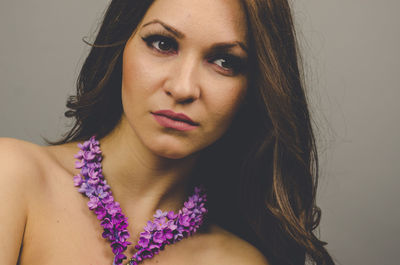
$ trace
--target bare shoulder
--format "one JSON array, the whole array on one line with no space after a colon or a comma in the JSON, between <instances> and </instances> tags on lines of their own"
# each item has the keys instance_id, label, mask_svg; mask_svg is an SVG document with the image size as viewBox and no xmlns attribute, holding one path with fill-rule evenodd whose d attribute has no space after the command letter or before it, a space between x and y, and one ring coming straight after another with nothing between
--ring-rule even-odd
<instances>
[{"instance_id":1,"label":"bare shoulder","mask_svg":"<svg viewBox=\"0 0 400 265\"><path fill-rule=\"evenodd\" d=\"M19 251L28 217L29 205L32 200L34 194L38 194L40 185L39 185L43 171L41 166L42 150L39 146L24 141L7 138L0 138L0 208L1 210L0 217L2 224L0 227L0 238L7 238L5 242L0 242L0 260L5 261L6 264L16 264Z\"/></svg>"},{"instance_id":2,"label":"bare shoulder","mask_svg":"<svg viewBox=\"0 0 400 265\"><path fill-rule=\"evenodd\" d=\"M43 175L43 170L41 166L41 150L39 146L25 141L9 138L0 138L0 209L6 209L10 212L6 212L8 217L20 215L20 220L26 215L27 211L28 202L30 202L33 194L40 192L38 189L40 183Z\"/></svg>"},{"instance_id":3,"label":"bare shoulder","mask_svg":"<svg viewBox=\"0 0 400 265\"><path fill-rule=\"evenodd\" d=\"M66 165L74 165L73 156L74 149L69 144L58 146L42 146L25 141L11 138L0 138L0 180L3 185L8 183L14 185L22 185L30 188L24 191L36 192L35 188L45 189L50 176L53 177L57 175L54 173L61 169L65 170ZM67 162L65 157L69 157Z\"/></svg>"},{"instance_id":4,"label":"bare shoulder","mask_svg":"<svg viewBox=\"0 0 400 265\"><path fill-rule=\"evenodd\" d=\"M202 248L203 250L203 259L201 264L211 264L226 265L230 264L243 265L269 265L268 261L262 253L255 247L246 241L218 226L212 225L210 229L210 234L204 238L204 242L207 246Z\"/></svg>"},{"instance_id":5,"label":"bare shoulder","mask_svg":"<svg viewBox=\"0 0 400 265\"><path fill-rule=\"evenodd\" d=\"M2 183L7 182L18 184L27 183L28 185L33 176L40 176L43 169L41 165L43 164L44 150L41 146L21 140L9 138L0 138L0 177Z\"/></svg>"},{"instance_id":6,"label":"bare shoulder","mask_svg":"<svg viewBox=\"0 0 400 265\"><path fill-rule=\"evenodd\" d=\"M42 146L29 142L17 139L9 138L0 138L0 170L14 171L23 177L27 174L32 178L37 172L44 176L45 171L50 169L53 167L63 167L66 162L69 166L74 164L74 160L73 155L77 148L74 143L55 146ZM65 157L71 157L67 162Z\"/></svg>"}]
</instances>

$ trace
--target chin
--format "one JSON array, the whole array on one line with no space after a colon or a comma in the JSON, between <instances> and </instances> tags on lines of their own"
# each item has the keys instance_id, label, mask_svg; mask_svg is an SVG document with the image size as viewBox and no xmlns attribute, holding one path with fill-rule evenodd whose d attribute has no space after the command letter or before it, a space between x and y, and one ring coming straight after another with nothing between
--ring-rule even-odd
<instances>
[{"instance_id":1,"label":"chin","mask_svg":"<svg viewBox=\"0 0 400 265\"><path fill-rule=\"evenodd\" d=\"M193 152L191 152L188 150L183 150L169 149L165 149L163 150L157 150L153 153L156 153L158 156L163 157L169 159L175 159L173 160L181 159L185 158L193 154Z\"/></svg>"},{"instance_id":2,"label":"chin","mask_svg":"<svg viewBox=\"0 0 400 265\"><path fill-rule=\"evenodd\" d=\"M175 143L174 144L172 140L166 140L162 141L152 141L150 145L148 145L149 150L154 154L160 157L161 157L169 159L182 159L189 156L195 152L191 149L189 145L181 143Z\"/></svg>"}]
</instances>

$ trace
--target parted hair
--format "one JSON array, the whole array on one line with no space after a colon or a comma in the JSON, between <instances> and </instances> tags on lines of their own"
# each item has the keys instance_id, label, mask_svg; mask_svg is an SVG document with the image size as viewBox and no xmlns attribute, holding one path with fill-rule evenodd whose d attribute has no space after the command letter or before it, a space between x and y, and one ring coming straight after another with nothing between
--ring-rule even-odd
<instances>
[{"instance_id":1,"label":"parted hair","mask_svg":"<svg viewBox=\"0 0 400 265\"><path fill-rule=\"evenodd\" d=\"M297 46L296 36L289 3L285 0L240 0L246 14L249 38L248 88L245 103L237 114L231 126L222 138L202 151L197 167L195 179L205 185L209 194L209 221L221 226L253 244L265 255L271 264L284 265L299 265L308 262L316 264L335 264L324 247L325 243L319 240L314 233L319 224L321 215L315 201L318 176L318 158L315 140L302 78L301 58ZM65 116L73 120L73 126L56 144L85 140L94 134L100 139L112 131L121 119L122 111L121 93L122 71L122 56L125 45L154 0L112 0L106 12L90 51L83 65L77 80L77 90L75 95L69 97Z\"/></svg>"}]
</instances>

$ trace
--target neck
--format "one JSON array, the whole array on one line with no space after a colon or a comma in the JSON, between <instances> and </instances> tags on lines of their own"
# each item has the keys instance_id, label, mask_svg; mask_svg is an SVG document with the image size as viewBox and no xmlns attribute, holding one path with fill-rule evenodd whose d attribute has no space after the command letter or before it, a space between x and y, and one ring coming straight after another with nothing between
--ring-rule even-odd
<instances>
[{"instance_id":1,"label":"neck","mask_svg":"<svg viewBox=\"0 0 400 265\"><path fill-rule=\"evenodd\" d=\"M154 213L155 209L172 210L177 211L186 199L191 190L187 190L187 186L190 179L192 169L196 161L196 156L191 156L181 159L169 159L158 156L146 148L136 136L125 119L122 119L118 126L108 135L100 140L100 145L103 155L103 172L117 200L128 208L135 209L137 214L139 210L145 215L149 213Z\"/></svg>"}]
</instances>

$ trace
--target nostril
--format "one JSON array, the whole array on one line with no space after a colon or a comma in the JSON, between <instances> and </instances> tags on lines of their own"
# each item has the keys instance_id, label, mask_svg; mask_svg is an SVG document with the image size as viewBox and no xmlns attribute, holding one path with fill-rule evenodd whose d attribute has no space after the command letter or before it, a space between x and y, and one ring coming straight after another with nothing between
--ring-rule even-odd
<instances>
[{"instance_id":1,"label":"nostril","mask_svg":"<svg viewBox=\"0 0 400 265\"><path fill-rule=\"evenodd\" d=\"M189 98L184 100L179 101L180 104L189 104L195 101L194 100L193 98Z\"/></svg>"},{"instance_id":2,"label":"nostril","mask_svg":"<svg viewBox=\"0 0 400 265\"><path fill-rule=\"evenodd\" d=\"M168 96L173 98L174 100L175 101L180 104L189 104L194 102L197 98L197 96L189 94L178 93L180 92L178 91L165 90L165 94Z\"/></svg>"}]
</instances>

